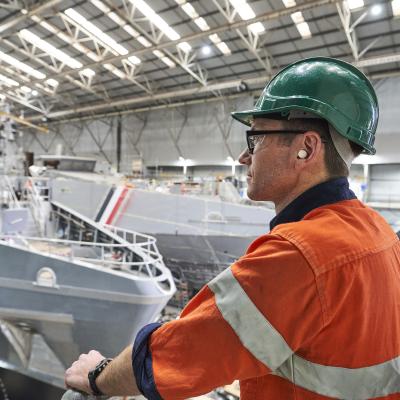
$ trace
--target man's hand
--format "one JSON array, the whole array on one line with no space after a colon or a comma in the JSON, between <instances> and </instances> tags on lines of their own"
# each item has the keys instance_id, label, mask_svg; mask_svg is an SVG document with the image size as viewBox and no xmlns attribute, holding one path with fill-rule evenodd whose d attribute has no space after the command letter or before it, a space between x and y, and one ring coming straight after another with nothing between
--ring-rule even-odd
<instances>
[{"instance_id":1,"label":"man's hand","mask_svg":"<svg viewBox=\"0 0 400 400\"><path fill-rule=\"evenodd\" d=\"M92 350L87 354L81 354L78 360L73 363L70 368L66 370L65 375L65 383L66 387L72 389L87 393L92 395L92 392L89 384L88 375L89 371L95 368L98 363L105 357L97 351Z\"/></svg>"}]
</instances>

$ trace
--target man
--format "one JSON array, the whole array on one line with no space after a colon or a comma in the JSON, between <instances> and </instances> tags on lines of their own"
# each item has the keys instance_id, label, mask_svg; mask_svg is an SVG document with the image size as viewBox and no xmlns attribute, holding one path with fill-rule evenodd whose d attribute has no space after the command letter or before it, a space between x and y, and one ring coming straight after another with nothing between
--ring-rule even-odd
<instances>
[{"instance_id":1,"label":"man","mask_svg":"<svg viewBox=\"0 0 400 400\"><path fill-rule=\"evenodd\" d=\"M254 200L269 200L275 203L277 215L271 222L271 231L251 244L246 254L202 289L183 311L180 319L163 325L151 324L141 330L132 349L128 347L97 376L94 389L107 394L123 395L141 392L149 399L179 400L195 396L240 379L241 400L296 399L400 399L400 242L383 218L356 199L347 182L350 164L361 151L371 154L375 152L373 145L378 119L377 99L372 86L362 73L349 64L333 59L318 57L297 62L285 68L269 82L253 110L233 113L233 117L252 127L247 133L248 148L240 155L240 162L248 167L248 196ZM82 356L66 373L66 386L92 392L87 375L103 358L98 352Z\"/></svg>"}]
</instances>

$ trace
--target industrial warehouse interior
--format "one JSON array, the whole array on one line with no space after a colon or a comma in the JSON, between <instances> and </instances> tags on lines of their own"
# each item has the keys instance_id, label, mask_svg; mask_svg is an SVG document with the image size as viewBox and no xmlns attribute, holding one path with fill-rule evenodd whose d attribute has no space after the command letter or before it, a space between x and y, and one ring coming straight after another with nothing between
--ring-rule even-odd
<instances>
[{"instance_id":1,"label":"industrial warehouse interior","mask_svg":"<svg viewBox=\"0 0 400 400\"><path fill-rule=\"evenodd\" d=\"M400 399L400 321L400 317L400 14L399 0L2 0L0 10L0 400L89 400L93 398L171 400L368 399ZM329 169L328 147L342 166L339 173Z\"/></svg>"}]
</instances>

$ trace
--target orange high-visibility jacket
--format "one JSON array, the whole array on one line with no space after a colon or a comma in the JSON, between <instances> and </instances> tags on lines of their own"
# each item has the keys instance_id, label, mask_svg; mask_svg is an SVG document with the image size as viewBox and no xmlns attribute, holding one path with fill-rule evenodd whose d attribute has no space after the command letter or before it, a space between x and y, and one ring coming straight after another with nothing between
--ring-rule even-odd
<instances>
[{"instance_id":1,"label":"orange high-visibility jacket","mask_svg":"<svg viewBox=\"0 0 400 400\"><path fill-rule=\"evenodd\" d=\"M240 380L241 400L316 399L338 398L343 399L400 399L400 242L390 227L379 214L355 199L318 207L307 214L301 221L281 224L252 243L246 254L202 289L183 311L180 319L163 325L153 332L148 343L151 354L153 379L158 393L153 397L168 400L180 400L209 392L216 387Z\"/></svg>"}]
</instances>

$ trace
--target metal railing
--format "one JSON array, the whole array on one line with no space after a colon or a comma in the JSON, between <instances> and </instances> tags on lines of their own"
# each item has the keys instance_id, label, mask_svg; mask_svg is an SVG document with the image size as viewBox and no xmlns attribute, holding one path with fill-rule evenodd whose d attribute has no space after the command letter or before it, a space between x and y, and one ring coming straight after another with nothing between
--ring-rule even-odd
<instances>
[{"instance_id":1,"label":"metal railing","mask_svg":"<svg viewBox=\"0 0 400 400\"><path fill-rule=\"evenodd\" d=\"M1 200L2 204L6 204L11 208L17 208L21 207L19 200L17 198L14 187L13 186L9 177L5 175L1 175L3 176L0 176L0 180Z\"/></svg>"},{"instance_id":2,"label":"metal railing","mask_svg":"<svg viewBox=\"0 0 400 400\"><path fill-rule=\"evenodd\" d=\"M117 227L112 225L103 224L103 226L114 234L122 238L126 242L132 244L141 248L143 252L157 262L162 260L162 257L156 245L156 239L149 235L126 229Z\"/></svg>"},{"instance_id":3,"label":"metal railing","mask_svg":"<svg viewBox=\"0 0 400 400\"><path fill-rule=\"evenodd\" d=\"M50 238L34 237L29 237L18 235L0 235L0 240L4 241L11 245L21 247L25 249L43 254L47 254L64 258L71 262L78 261L82 261L109 269L125 272L140 280L150 279L156 282L162 292L169 294L173 293L175 288L171 274L162 261L162 257L154 245L155 239L150 237L149 240L138 243L112 243L90 242L71 240ZM129 259L138 255L143 259L139 261L133 261ZM142 235L137 233L137 237L147 235Z\"/></svg>"}]
</instances>

